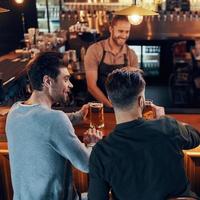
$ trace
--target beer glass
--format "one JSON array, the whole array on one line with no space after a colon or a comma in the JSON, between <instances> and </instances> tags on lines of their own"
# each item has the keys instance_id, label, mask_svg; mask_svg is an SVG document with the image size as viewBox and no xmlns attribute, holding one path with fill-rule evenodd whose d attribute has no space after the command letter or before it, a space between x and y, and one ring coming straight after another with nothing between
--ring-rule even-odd
<instances>
[{"instance_id":1,"label":"beer glass","mask_svg":"<svg viewBox=\"0 0 200 200\"><path fill-rule=\"evenodd\" d=\"M95 102L90 102L89 105L90 121L90 127L93 128L100 128L104 127L104 116L103 103Z\"/></svg>"},{"instance_id":2,"label":"beer glass","mask_svg":"<svg viewBox=\"0 0 200 200\"><path fill-rule=\"evenodd\" d=\"M153 102L151 100L147 100L146 99L145 104L143 111L143 115L142 113L144 119L149 120L155 119L156 117L156 111L154 107L152 106Z\"/></svg>"}]
</instances>

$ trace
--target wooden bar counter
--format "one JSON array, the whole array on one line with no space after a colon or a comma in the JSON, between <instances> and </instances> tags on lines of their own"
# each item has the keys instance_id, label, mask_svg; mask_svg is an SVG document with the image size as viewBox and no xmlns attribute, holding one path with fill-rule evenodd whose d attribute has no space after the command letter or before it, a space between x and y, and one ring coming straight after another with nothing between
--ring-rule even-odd
<instances>
[{"instance_id":1,"label":"wooden bar counter","mask_svg":"<svg viewBox=\"0 0 200 200\"><path fill-rule=\"evenodd\" d=\"M185 165L186 172L191 183L192 188L199 196L200 194L200 146L196 148L191 150L184 151L185 157L184 161ZM7 142L5 141L0 141L0 177L3 181L4 186L6 194L3 196L7 196L4 199L11 199L12 195L12 190L10 178L10 173L8 157L8 151ZM175 118L180 121L187 123L198 129L200 132L200 115L198 114L170 114L170 116ZM73 169L74 178L75 184L80 192L84 192L87 191L88 187L88 175L81 172L76 169ZM104 117L105 127L101 129L103 133L105 136L109 134L112 129L114 128L116 123L115 118L113 113L104 113ZM81 140L83 134L89 127L89 120L87 120L74 127L77 135ZM0 199L3 199L1 195L0 195ZM0 184L2 184L1 181Z\"/></svg>"}]
</instances>

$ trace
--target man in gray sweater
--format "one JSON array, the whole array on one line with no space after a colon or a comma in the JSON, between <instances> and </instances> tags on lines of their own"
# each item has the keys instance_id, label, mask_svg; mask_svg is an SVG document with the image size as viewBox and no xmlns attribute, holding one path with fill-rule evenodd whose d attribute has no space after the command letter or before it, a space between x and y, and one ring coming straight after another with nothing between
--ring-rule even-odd
<instances>
[{"instance_id":1,"label":"man in gray sweater","mask_svg":"<svg viewBox=\"0 0 200 200\"><path fill-rule=\"evenodd\" d=\"M75 167L84 172L88 173L88 162L90 153L86 147L80 142L75 133L69 117L75 121L80 121L87 112L87 105L83 106L79 112L72 114L68 117L64 112L51 109L52 104L56 102L66 102L68 98L68 93L73 86L69 80L70 75L65 65L63 64L62 55L54 52L47 52L39 55L30 62L28 66L28 74L33 91L32 95L27 101L14 103L8 115L6 126L6 131L7 135L11 170L12 183L14 191L14 200L28 200L32 199L39 200L59 200L63 199L72 200L79 199L73 187L72 178L71 164ZM98 139L95 129L93 131L93 136L89 139L94 140Z\"/></svg>"}]
</instances>

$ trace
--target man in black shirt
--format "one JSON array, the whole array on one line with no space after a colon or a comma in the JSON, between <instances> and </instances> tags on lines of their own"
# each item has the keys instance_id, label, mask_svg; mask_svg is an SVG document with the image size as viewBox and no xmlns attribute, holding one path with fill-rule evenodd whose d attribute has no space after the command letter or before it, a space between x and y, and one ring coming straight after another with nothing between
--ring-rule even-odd
<instances>
[{"instance_id":1,"label":"man in black shirt","mask_svg":"<svg viewBox=\"0 0 200 200\"><path fill-rule=\"evenodd\" d=\"M114 200L162 200L179 196L197 197L191 192L189 183L185 173L183 162L183 149L190 149L196 147L200 144L200 136L199 132L190 126L181 123L169 117L163 117L153 120L144 120L142 116L145 100L145 82L139 71L128 71L123 69L113 71L108 77L106 85L107 92L114 109L117 125L110 135L101 141L97 143L92 152L90 159L90 171L89 200L109 200L110 189Z\"/></svg>"}]
</instances>

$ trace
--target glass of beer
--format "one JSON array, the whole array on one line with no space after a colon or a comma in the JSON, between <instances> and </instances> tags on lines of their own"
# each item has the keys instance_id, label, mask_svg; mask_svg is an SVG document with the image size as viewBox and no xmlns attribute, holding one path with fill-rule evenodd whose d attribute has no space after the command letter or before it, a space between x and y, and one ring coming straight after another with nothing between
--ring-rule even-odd
<instances>
[{"instance_id":1,"label":"glass of beer","mask_svg":"<svg viewBox=\"0 0 200 200\"><path fill-rule=\"evenodd\" d=\"M156 117L156 112L155 108L152 107L153 102L151 100L147 100L146 99L145 104L143 111L143 115L142 113L144 119L149 120L155 119Z\"/></svg>"},{"instance_id":2,"label":"glass of beer","mask_svg":"<svg viewBox=\"0 0 200 200\"><path fill-rule=\"evenodd\" d=\"M90 121L90 127L93 128L100 128L104 127L104 116L103 103L95 102L90 102L89 105Z\"/></svg>"}]
</instances>

